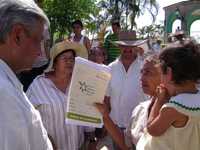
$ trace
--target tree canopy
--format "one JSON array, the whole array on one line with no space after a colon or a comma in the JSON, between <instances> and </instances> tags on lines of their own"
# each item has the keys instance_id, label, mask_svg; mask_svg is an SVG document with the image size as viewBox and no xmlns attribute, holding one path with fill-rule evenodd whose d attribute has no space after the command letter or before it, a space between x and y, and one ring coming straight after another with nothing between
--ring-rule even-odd
<instances>
[{"instance_id":1,"label":"tree canopy","mask_svg":"<svg viewBox=\"0 0 200 150\"><path fill-rule=\"evenodd\" d=\"M54 37L59 38L71 32L71 24L74 20L78 19L82 20L84 24L90 33L98 32L99 29L102 24L105 24L111 21L111 19L120 19L123 28L132 30L134 26L136 26L135 18L140 15L146 11L150 12L154 20L157 14L158 6L156 0L39 0L40 5L44 10L48 16L50 20L51 24L51 35Z\"/></svg>"},{"instance_id":2,"label":"tree canopy","mask_svg":"<svg viewBox=\"0 0 200 150\"><path fill-rule=\"evenodd\" d=\"M153 25L146 26L142 27L144 28L138 29L137 33L139 38L144 39L151 38L153 39L160 38L162 39L164 35L164 26L159 24L151 24Z\"/></svg>"},{"instance_id":3,"label":"tree canopy","mask_svg":"<svg viewBox=\"0 0 200 150\"><path fill-rule=\"evenodd\" d=\"M131 31L135 25L136 26L137 25L135 19L138 15L139 16L145 12L147 12L151 14L152 18L152 20L155 20L155 18L158 12L158 4L156 0L101 0L99 3L100 6L105 9L106 12L108 17L115 20L118 19L120 19L122 24L126 29L130 26ZM130 22L130 25L127 23Z\"/></svg>"},{"instance_id":4,"label":"tree canopy","mask_svg":"<svg viewBox=\"0 0 200 150\"><path fill-rule=\"evenodd\" d=\"M51 26L51 31L52 35L59 37L61 37L67 33L70 33L71 29L71 24L74 20L79 19L83 21L86 20L90 19L90 14L98 13L97 12L98 10L95 4L95 0L43 0L42 2L42 6L43 8L50 20Z\"/></svg>"}]
</instances>

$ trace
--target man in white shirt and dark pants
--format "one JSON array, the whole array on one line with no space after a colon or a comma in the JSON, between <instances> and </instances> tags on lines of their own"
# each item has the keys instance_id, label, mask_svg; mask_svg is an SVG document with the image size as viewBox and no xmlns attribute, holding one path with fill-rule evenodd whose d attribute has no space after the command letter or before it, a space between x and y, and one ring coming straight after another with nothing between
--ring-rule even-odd
<instances>
[{"instance_id":1,"label":"man in white shirt and dark pants","mask_svg":"<svg viewBox=\"0 0 200 150\"><path fill-rule=\"evenodd\" d=\"M120 47L121 53L120 57L110 64L108 65L111 69L111 71L112 77L109 85L105 102L109 107L110 105L110 114L111 118L114 122L122 131L126 128L127 128L129 120L130 120L133 109L141 102L145 100L145 98L144 94L140 85L140 75L141 63L142 63L140 59L138 59L138 50L139 50L137 46L143 44L143 41L116 41L115 44L116 44ZM115 145L114 144L114 148L117 149Z\"/></svg>"},{"instance_id":2,"label":"man in white shirt and dark pants","mask_svg":"<svg viewBox=\"0 0 200 150\"><path fill-rule=\"evenodd\" d=\"M42 123L39 113L33 106L28 99L23 91L22 85L17 78L15 74L20 72L26 69L30 69L33 63L39 54L41 49L41 42L43 38L42 34L44 29L45 24L49 25L49 21L47 17L41 9L37 6L33 0L1 0L0 5L0 136L0 150L52 150L52 146L49 139L46 131Z\"/></svg>"}]
</instances>

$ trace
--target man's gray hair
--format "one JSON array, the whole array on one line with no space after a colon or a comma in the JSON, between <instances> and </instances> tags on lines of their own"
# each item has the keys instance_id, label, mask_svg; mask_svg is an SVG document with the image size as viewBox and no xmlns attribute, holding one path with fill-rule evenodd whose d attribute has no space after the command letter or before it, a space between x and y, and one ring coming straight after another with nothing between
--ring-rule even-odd
<instances>
[{"instance_id":1,"label":"man's gray hair","mask_svg":"<svg viewBox=\"0 0 200 150\"><path fill-rule=\"evenodd\" d=\"M49 21L47 17L41 8L38 7L36 3L32 0L0 0L0 43L4 43L13 26L17 24L19 24L24 25L28 32L34 31L34 30L36 27L37 23L42 21L43 23L48 25L49 27Z\"/></svg>"}]
</instances>

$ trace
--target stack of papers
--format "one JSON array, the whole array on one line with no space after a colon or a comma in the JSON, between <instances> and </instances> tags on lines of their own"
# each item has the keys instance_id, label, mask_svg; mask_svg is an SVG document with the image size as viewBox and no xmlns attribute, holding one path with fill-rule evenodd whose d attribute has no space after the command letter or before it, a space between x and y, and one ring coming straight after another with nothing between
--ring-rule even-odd
<instances>
[{"instance_id":1,"label":"stack of papers","mask_svg":"<svg viewBox=\"0 0 200 150\"><path fill-rule=\"evenodd\" d=\"M78 57L77 57L75 61L75 64L72 76L72 80L70 85L68 97L67 102L67 108L65 116L66 116L66 122L71 124L80 125L84 126L97 127L101 128L103 124L102 117L98 110L94 107L94 103L98 102L99 103L103 103L104 98L107 88L109 81L111 78L110 70L107 66L94 63L85 59Z\"/></svg>"}]
</instances>

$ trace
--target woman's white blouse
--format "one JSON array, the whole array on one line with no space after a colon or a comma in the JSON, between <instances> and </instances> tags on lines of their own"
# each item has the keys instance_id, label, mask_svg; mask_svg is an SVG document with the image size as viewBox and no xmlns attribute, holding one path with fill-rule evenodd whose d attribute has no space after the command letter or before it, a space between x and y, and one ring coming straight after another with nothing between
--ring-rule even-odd
<instances>
[{"instance_id":1,"label":"woman's white blouse","mask_svg":"<svg viewBox=\"0 0 200 150\"><path fill-rule=\"evenodd\" d=\"M64 93L58 89L52 81L44 75L40 75L32 83L27 91L27 95L29 98L31 102L39 111L41 115L44 126L46 129L48 133L53 139L56 145L58 150L78 150L81 146L84 140L84 135L82 127L68 124L66 124L65 119L65 112L66 104L67 100L68 90Z\"/></svg>"}]
</instances>

